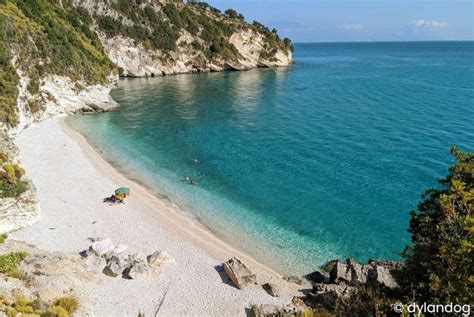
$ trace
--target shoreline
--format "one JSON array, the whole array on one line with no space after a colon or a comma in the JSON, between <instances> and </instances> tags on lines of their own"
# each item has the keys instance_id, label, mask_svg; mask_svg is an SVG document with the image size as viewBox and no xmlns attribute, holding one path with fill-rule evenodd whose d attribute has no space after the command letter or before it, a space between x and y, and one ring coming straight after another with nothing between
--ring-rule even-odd
<instances>
[{"instance_id":1,"label":"shoreline","mask_svg":"<svg viewBox=\"0 0 474 317\"><path fill-rule=\"evenodd\" d=\"M127 280L100 275L100 281L84 281L73 290L81 305L81 312L95 316L134 316L139 310L148 315L154 315L156 304L166 294L166 299L160 311L163 315L172 316L245 316L245 309L254 304L286 305L296 296L303 296L303 290L311 288L309 284L299 285L285 281L279 273L222 240L197 221L176 210L169 201L155 196L145 188L121 174L87 143L84 137L65 123L63 118L52 118L31 126L18 135L15 141L20 150L21 162L37 189L39 204L41 208L40 219L34 224L11 233L9 238L27 243L47 252L61 252L80 259L79 253L89 247L91 238L110 238L114 244L125 244L131 250L148 255L158 250L166 252L176 261L161 268L158 276L149 279ZM257 283L240 290L231 284L226 275L215 268L232 257L239 257L257 277ZM110 206L102 202L116 187L129 186L132 192L125 205ZM260 286L266 283L277 284L282 290L281 297L272 297Z\"/></svg>"},{"instance_id":2,"label":"shoreline","mask_svg":"<svg viewBox=\"0 0 474 317\"><path fill-rule=\"evenodd\" d=\"M241 258L262 268L270 273L282 278L284 276L269 266L258 261L230 242L219 236L209 228L200 222L193 214L178 210L179 207L166 197L160 197L150 192L150 188L134 180L132 180L122 173L121 173L109 162L87 141L86 137L66 123L66 117L63 117L58 120L61 127L80 147L84 153L94 164L97 169L107 177L114 180L119 183L131 188L132 195L138 197L143 195L163 208L155 207L153 211L158 213L160 217L165 217L174 224L177 224L179 230L189 236L189 241L199 247L203 248L212 256L220 258L224 253L229 256L236 256ZM186 225L191 225L193 230L186 229ZM190 238L198 238L197 242ZM210 244L214 241L218 246ZM206 242L206 238L211 239Z\"/></svg>"}]
</instances>

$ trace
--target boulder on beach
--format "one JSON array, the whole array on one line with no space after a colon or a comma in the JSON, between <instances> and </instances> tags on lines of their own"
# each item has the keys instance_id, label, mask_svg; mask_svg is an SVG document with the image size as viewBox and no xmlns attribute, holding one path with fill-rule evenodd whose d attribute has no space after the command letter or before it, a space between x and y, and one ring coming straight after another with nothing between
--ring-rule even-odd
<instances>
[{"instance_id":1,"label":"boulder on beach","mask_svg":"<svg viewBox=\"0 0 474 317\"><path fill-rule=\"evenodd\" d=\"M125 245L121 245L115 246L109 238L94 241L88 250L81 252L85 260L85 265L90 268L96 270L101 270L106 275L112 277L120 276L127 279L135 279L146 273L153 272L157 272L156 268L174 261L165 251L157 251L147 256L140 252L131 254L124 252L129 248Z\"/></svg>"},{"instance_id":2,"label":"boulder on beach","mask_svg":"<svg viewBox=\"0 0 474 317\"><path fill-rule=\"evenodd\" d=\"M123 257L118 256L114 255L109 258L107 258L107 264L103 271L103 273L109 276L114 277L115 277L122 274L127 267L129 266L129 262Z\"/></svg>"},{"instance_id":3,"label":"boulder on beach","mask_svg":"<svg viewBox=\"0 0 474 317\"><path fill-rule=\"evenodd\" d=\"M166 264L174 263L175 261L167 252L163 251L155 251L155 252L147 256L147 263L150 265L157 267Z\"/></svg>"},{"instance_id":4,"label":"boulder on beach","mask_svg":"<svg viewBox=\"0 0 474 317\"><path fill-rule=\"evenodd\" d=\"M307 306L304 301L297 297L294 297L291 303L285 306L274 305L272 304L252 305L250 309L249 315L252 317L280 317L278 316L287 317L310 317L314 316L312 309Z\"/></svg>"},{"instance_id":5,"label":"boulder on beach","mask_svg":"<svg viewBox=\"0 0 474 317\"><path fill-rule=\"evenodd\" d=\"M114 244L112 242L109 238L104 239L98 240L92 243L92 244L89 248L89 250L99 256L102 256L114 250L115 248Z\"/></svg>"},{"instance_id":6,"label":"boulder on beach","mask_svg":"<svg viewBox=\"0 0 474 317\"><path fill-rule=\"evenodd\" d=\"M234 257L223 264L224 270L232 282L240 289L241 289L251 284L256 284L256 275L251 272L240 260Z\"/></svg>"},{"instance_id":7,"label":"boulder on beach","mask_svg":"<svg viewBox=\"0 0 474 317\"><path fill-rule=\"evenodd\" d=\"M133 264L127 268L124 272L124 277L128 279L136 279L142 276L146 273L150 271L148 266L144 263L135 263L137 264Z\"/></svg>"},{"instance_id":8,"label":"boulder on beach","mask_svg":"<svg viewBox=\"0 0 474 317\"><path fill-rule=\"evenodd\" d=\"M281 296L282 290L278 285L271 283L265 283L267 284L263 284L262 287L268 294L274 297L278 297Z\"/></svg>"}]
</instances>

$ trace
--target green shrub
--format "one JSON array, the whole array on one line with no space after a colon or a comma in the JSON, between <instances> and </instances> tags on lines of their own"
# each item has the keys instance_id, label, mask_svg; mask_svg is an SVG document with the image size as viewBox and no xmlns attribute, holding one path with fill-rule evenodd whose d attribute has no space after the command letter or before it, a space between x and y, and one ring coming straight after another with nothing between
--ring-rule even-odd
<instances>
[{"instance_id":1,"label":"green shrub","mask_svg":"<svg viewBox=\"0 0 474 317\"><path fill-rule=\"evenodd\" d=\"M55 306L59 306L63 308L69 313L71 314L77 310L78 305L78 301L73 297L64 297L56 299L53 305Z\"/></svg>"},{"instance_id":2,"label":"green shrub","mask_svg":"<svg viewBox=\"0 0 474 317\"><path fill-rule=\"evenodd\" d=\"M0 294L0 312L4 311L7 316L17 316L20 312L22 316L61 317L68 317L77 309L78 303L74 298L68 297L58 298L53 304L49 305L41 299L37 298L33 300L23 297L17 298L14 303L9 303L4 296Z\"/></svg>"},{"instance_id":3,"label":"green shrub","mask_svg":"<svg viewBox=\"0 0 474 317\"><path fill-rule=\"evenodd\" d=\"M9 273L17 269L21 261L25 259L28 255L28 253L24 252L13 252L6 255L0 255L0 273Z\"/></svg>"},{"instance_id":4,"label":"green shrub","mask_svg":"<svg viewBox=\"0 0 474 317\"><path fill-rule=\"evenodd\" d=\"M69 317L69 314L67 310L60 306L51 306L45 314L42 314L42 316L47 317Z\"/></svg>"},{"instance_id":5,"label":"green shrub","mask_svg":"<svg viewBox=\"0 0 474 317\"><path fill-rule=\"evenodd\" d=\"M439 181L442 188L427 190L423 196L423 200L418 206L418 211L412 211L409 230L412 236L412 244L406 247L403 253L406 263L398 278L399 282L407 297L407 300L437 304L458 303L474 303L474 297L474 234L474 153L464 153L453 147L451 151L457 162L451 167L449 175Z\"/></svg>"},{"instance_id":6,"label":"green shrub","mask_svg":"<svg viewBox=\"0 0 474 317\"><path fill-rule=\"evenodd\" d=\"M18 313L13 307L6 306L8 307L5 308L5 312L8 317L16 317Z\"/></svg>"},{"instance_id":7,"label":"green shrub","mask_svg":"<svg viewBox=\"0 0 474 317\"><path fill-rule=\"evenodd\" d=\"M28 189L28 183L21 179L25 173L25 171L20 165L11 163L8 157L5 153L0 151L0 198L11 197L18 197Z\"/></svg>"},{"instance_id":8,"label":"green shrub","mask_svg":"<svg viewBox=\"0 0 474 317\"><path fill-rule=\"evenodd\" d=\"M27 89L30 94L35 95L39 93L40 87L40 83L38 79L34 79L30 81L27 86Z\"/></svg>"},{"instance_id":9,"label":"green shrub","mask_svg":"<svg viewBox=\"0 0 474 317\"><path fill-rule=\"evenodd\" d=\"M5 243L6 239L7 241L8 235L4 233L5 234L1 234L0 237L0 244L1 244Z\"/></svg>"},{"instance_id":10,"label":"green shrub","mask_svg":"<svg viewBox=\"0 0 474 317\"><path fill-rule=\"evenodd\" d=\"M7 276L11 278L19 279L23 279L25 276L21 271L17 270L13 270L13 271L7 273Z\"/></svg>"},{"instance_id":11,"label":"green shrub","mask_svg":"<svg viewBox=\"0 0 474 317\"><path fill-rule=\"evenodd\" d=\"M25 192L28 188L28 182L21 180L16 183L12 184L0 177L0 198L14 197L18 197Z\"/></svg>"}]
</instances>

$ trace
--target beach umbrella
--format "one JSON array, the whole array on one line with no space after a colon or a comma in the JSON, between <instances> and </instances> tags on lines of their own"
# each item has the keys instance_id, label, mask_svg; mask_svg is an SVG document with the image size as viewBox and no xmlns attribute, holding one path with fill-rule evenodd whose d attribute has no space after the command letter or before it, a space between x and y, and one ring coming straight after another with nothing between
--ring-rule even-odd
<instances>
[{"instance_id":1,"label":"beach umbrella","mask_svg":"<svg viewBox=\"0 0 474 317\"><path fill-rule=\"evenodd\" d=\"M115 194L119 195L123 195L123 194L128 196L130 194L130 190L129 188L121 187L123 188L119 188L115 190Z\"/></svg>"}]
</instances>

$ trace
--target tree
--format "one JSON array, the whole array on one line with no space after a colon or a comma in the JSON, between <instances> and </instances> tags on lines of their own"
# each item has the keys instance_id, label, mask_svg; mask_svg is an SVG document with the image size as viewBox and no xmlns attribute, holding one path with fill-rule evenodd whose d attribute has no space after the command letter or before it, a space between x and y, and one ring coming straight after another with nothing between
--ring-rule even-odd
<instances>
[{"instance_id":1,"label":"tree","mask_svg":"<svg viewBox=\"0 0 474 317\"><path fill-rule=\"evenodd\" d=\"M237 19L239 15L238 14L235 10L231 9L227 9L225 12L225 13L229 18L233 19Z\"/></svg>"},{"instance_id":2,"label":"tree","mask_svg":"<svg viewBox=\"0 0 474 317\"><path fill-rule=\"evenodd\" d=\"M449 175L445 178L440 180L441 188L428 190L423 196L424 201L419 204L417 213L413 210L410 214L411 218L408 231L412 234L412 244L406 247L402 255L406 259L406 263L398 278L403 290L411 301L447 304L451 302L461 304L468 304L474 302L474 246L474 153L464 153L453 147L451 151L457 162L450 169Z\"/></svg>"}]
</instances>

